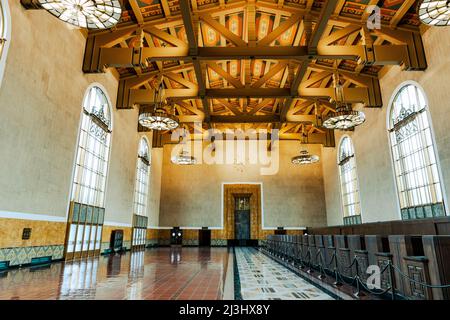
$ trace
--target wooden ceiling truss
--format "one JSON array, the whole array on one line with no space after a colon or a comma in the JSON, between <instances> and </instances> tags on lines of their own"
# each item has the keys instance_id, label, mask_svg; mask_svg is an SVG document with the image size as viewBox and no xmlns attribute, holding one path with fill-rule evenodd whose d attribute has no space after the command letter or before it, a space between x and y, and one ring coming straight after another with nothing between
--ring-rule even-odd
<instances>
[{"instance_id":1,"label":"wooden ceiling truss","mask_svg":"<svg viewBox=\"0 0 450 320\"><path fill-rule=\"evenodd\" d=\"M400 65L405 70L425 70L427 66L419 28L403 22L410 16L415 1L404 1L389 21L383 21L380 30L369 30L366 24L370 13L364 12L355 18L346 11L349 1L314 0L272 2L255 0L241 1L211 1L214 5L205 5L198 0L173 2L162 0L158 15L151 19L144 17L138 0L128 0L132 17L112 30L88 33L82 71L89 73L100 73L111 67L116 67L120 74L117 109L128 109L151 103L157 79L164 75L165 83L165 97L172 102L183 126L194 132L193 123L203 123L202 129L251 128L280 129L281 139L300 139L300 134L304 128L310 137L310 142L333 146L332 133L319 127L324 116L335 110L331 102L335 97L333 86L333 73L338 72L344 88L344 97L350 102L378 108L383 106L378 74L383 66ZM367 5L377 5L380 1L368 1Z\"/></svg>"}]
</instances>

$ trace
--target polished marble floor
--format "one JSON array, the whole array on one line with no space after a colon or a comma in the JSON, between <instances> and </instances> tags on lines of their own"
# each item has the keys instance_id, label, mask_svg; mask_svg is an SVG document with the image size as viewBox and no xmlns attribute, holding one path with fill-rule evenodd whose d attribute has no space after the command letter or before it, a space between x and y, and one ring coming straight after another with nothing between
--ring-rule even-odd
<instances>
[{"instance_id":1,"label":"polished marble floor","mask_svg":"<svg viewBox=\"0 0 450 320\"><path fill-rule=\"evenodd\" d=\"M226 283L232 282L233 276L227 273L232 267L233 261L227 248L160 248L112 256L104 256L66 263L55 263L46 267L14 269L6 272L0 272L0 300L122 300L217 300L232 296ZM236 248L235 251L240 287L235 284L239 295L245 300L272 300L276 299L303 300L327 300L332 298L279 264L252 248Z\"/></svg>"},{"instance_id":2,"label":"polished marble floor","mask_svg":"<svg viewBox=\"0 0 450 320\"><path fill-rule=\"evenodd\" d=\"M151 300L214 300L223 298L225 276L227 268L229 252L226 248L160 248L110 257L100 257L76 262L52 264L46 268L38 269L23 268L0 273L0 299L31 300L58 299L62 300L73 299L97 299L108 300L112 299Z\"/></svg>"},{"instance_id":3,"label":"polished marble floor","mask_svg":"<svg viewBox=\"0 0 450 320\"><path fill-rule=\"evenodd\" d=\"M236 248L235 251L241 289L240 292L243 300L332 300L333 298L316 287L307 282L289 270L253 248Z\"/></svg>"}]
</instances>

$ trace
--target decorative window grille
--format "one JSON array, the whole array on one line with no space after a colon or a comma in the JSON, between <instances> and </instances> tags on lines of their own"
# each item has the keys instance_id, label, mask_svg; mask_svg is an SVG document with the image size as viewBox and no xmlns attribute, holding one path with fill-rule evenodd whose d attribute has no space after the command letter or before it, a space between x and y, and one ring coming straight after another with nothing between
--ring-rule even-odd
<instances>
[{"instance_id":1,"label":"decorative window grille","mask_svg":"<svg viewBox=\"0 0 450 320\"><path fill-rule=\"evenodd\" d=\"M443 196L437 161L437 156L432 136L432 129L429 121L424 93L416 86L409 84L403 87L397 94L391 107L389 131L397 190L403 219L414 219L441 216L445 215Z\"/></svg>"},{"instance_id":2,"label":"decorative window grille","mask_svg":"<svg viewBox=\"0 0 450 320\"><path fill-rule=\"evenodd\" d=\"M111 135L111 124L108 101L105 95L101 89L97 87L92 87L89 91L83 105L83 111L79 136L79 140L72 194L72 200L78 202L95 206L104 207L106 178L108 167L109 154Z\"/></svg>"},{"instance_id":3,"label":"decorative window grille","mask_svg":"<svg viewBox=\"0 0 450 320\"><path fill-rule=\"evenodd\" d=\"M342 201L344 216L344 224L357 224L361 223L361 210L359 188L354 150L352 142L349 137L344 137L339 147L339 152L338 163L340 175Z\"/></svg>"}]
</instances>

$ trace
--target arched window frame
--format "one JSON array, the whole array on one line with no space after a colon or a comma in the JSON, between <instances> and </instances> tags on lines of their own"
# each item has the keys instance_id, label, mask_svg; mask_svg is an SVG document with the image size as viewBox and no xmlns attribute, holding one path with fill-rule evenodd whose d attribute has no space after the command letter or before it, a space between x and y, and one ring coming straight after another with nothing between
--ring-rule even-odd
<instances>
[{"instance_id":1,"label":"arched window frame","mask_svg":"<svg viewBox=\"0 0 450 320\"><path fill-rule=\"evenodd\" d=\"M361 203L359 183L353 142L350 136L344 135L341 139L338 150L337 159L337 163L339 171L340 189L344 225L360 224L362 223L361 214ZM343 150L347 142L348 150Z\"/></svg>"},{"instance_id":2,"label":"arched window frame","mask_svg":"<svg viewBox=\"0 0 450 320\"><path fill-rule=\"evenodd\" d=\"M429 112L429 107L428 98L422 86L418 83L414 81L405 81L398 86L394 91L389 102L387 113L387 129L395 187L397 196L397 202L400 218L405 220L425 218L435 216L444 216L448 214L447 202L445 188L443 182L442 175L438 153L431 116ZM424 141L430 143L420 150L422 151L431 147L432 150L424 158L426 162L427 169L434 164L435 166L434 173L438 180L438 186L436 194L440 194L440 203L427 203L424 201L420 204L411 203L412 196L404 196L400 194L405 190L400 188L407 185L404 175L398 172L399 168L406 162L397 163L399 153L395 149L394 140L396 128L403 127L401 124L409 124L415 121L421 121L420 125L428 124L428 128L420 128L421 135L420 137L422 144ZM398 120L395 125L392 116L394 109L394 104L397 98L403 90L410 86L414 87L417 93L418 100L416 102L424 104L413 112L403 112L403 115ZM425 129L429 129L429 133L427 137L423 137ZM431 157L435 161L428 161ZM429 184L422 187L429 187ZM420 99L420 93L423 99Z\"/></svg>"},{"instance_id":3,"label":"arched window frame","mask_svg":"<svg viewBox=\"0 0 450 320\"><path fill-rule=\"evenodd\" d=\"M112 104L105 88L100 83L92 83L87 89L83 99L80 123L78 134L74 176L72 180L73 184L71 196L71 200L104 208L108 173L109 171L109 163L111 148L113 121ZM76 181L77 177L80 173L77 169L79 166L80 149L85 147L81 145L87 142L82 140L84 136L82 132L87 130L89 125L91 125L90 130L95 130L94 134L100 135L99 137L106 139L106 145L103 146L108 150L103 150L105 158L104 161L106 168L104 168L103 175L104 180L101 187L99 196L94 199L90 198L86 200L85 195L77 195L77 185ZM96 89L105 97L107 115L99 113L99 110L91 110L87 103L91 93L91 91Z\"/></svg>"},{"instance_id":4,"label":"arched window frame","mask_svg":"<svg viewBox=\"0 0 450 320\"><path fill-rule=\"evenodd\" d=\"M0 85L1 85L3 78L5 70L9 47L11 39L11 18L9 6L8 1L2 1L0 4Z\"/></svg>"},{"instance_id":5,"label":"arched window frame","mask_svg":"<svg viewBox=\"0 0 450 320\"><path fill-rule=\"evenodd\" d=\"M113 121L112 104L106 89L100 84L94 82L86 90L82 102L81 114L79 125L72 179L72 186L70 196L70 206L68 212L67 239L64 258L69 259L100 254L103 227L105 215L105 199L111 149ZM102 102L103 108L92 108L98 107Z\"/></svg>"}]
</instances>

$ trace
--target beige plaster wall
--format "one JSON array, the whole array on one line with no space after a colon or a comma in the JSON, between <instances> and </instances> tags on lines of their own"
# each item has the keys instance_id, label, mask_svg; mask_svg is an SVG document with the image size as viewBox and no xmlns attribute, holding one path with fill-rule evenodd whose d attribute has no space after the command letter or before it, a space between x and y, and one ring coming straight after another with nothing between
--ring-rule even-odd
<instances>
[{"instance_id":1,"label":"beige plaster wall","mask_svg":"<svg viewBox=\"0 0 450 320\"><path fill-rule=\"evenodd\" d=\"M399 209L390 152L390 148L387 131L387 118L388 106L396 88L406 81L414 81L423 87L429 102L429 109L436 139L436 145L440 161L445 191L448 200L450 185L450 133L448 129L448 116L450 96L450 85L449 81L450 67L450 28L430 28L423 36L428 64L428 69L424 72L413 72L403 71L398 67L392 67L381 79L382 96L384 105L382 109L364 109L367 118L366 123L348 135L352 136L355 149L360 188L363 222L370 222L394 220L400 219ZM333 225L342 224L342 211L339 190L339 180L337 166L337 148L324 150L324 178L328 224ZM335 141L339 142L342 134L337 133Z\"/></svg>"},{"instance_id":2,"label":"beige plaster wall","mask_svg":"<svg viewBox=\"0 0 450 320\"><path fill-rule=\"evenodd\" d=\"M222 183L262 183L263 191L263 205L264 227L276 227L280 226L291 227L322 226L326 224L324 194L321 163L305 167L291 165L291 158L299 153L300 145L295 141L281 141L279 148L279 172L274 175L260 175L261 165L253 165L249 164L241 165L216 164L214 165L202 164L191 166L180 166L172 164L170 160L173 145L164 146L164 154L162 172L160 213L160 226L167 227L173 226L192 227L220 227L222 222ZM321 155L321 146L313 145L309 149L316 154ZM217 148L221 148L221 142L216 141ZM248 142L246 142L246 150L248 150Z\"/></svg>"},{"instance_id":3,"label":"beige plaster wall","mask_svg":"<svg viewBox=\"0 0 450 320\"><path fill-rule=\"evenodd\" d=\"M18 1L9 1L12 21L12 35L4 78L0 90L0 211L13 214L17 213L38 214L55 217L64 221L67 213L82 102L86 89L94 82L103 85L112 103L113 113L113 130L109 172L106 195L106 221L127 224L131 223L137 150L139 138L136 128L137 118L137 110L115 111L115 104L118 81L112 73L89 75L83 74L81 70L85 43L85 39L80 31L53 17L44 10L24 10Z\"/></svg>"}]
</instances>

